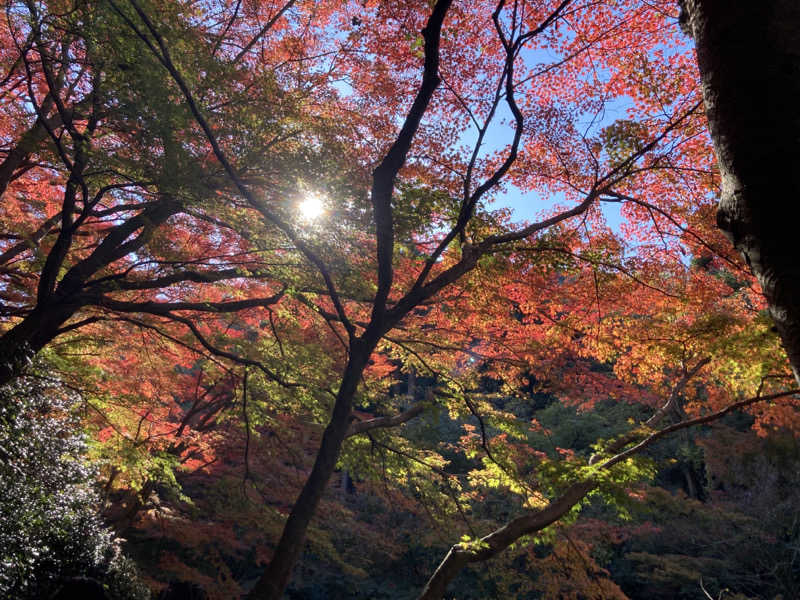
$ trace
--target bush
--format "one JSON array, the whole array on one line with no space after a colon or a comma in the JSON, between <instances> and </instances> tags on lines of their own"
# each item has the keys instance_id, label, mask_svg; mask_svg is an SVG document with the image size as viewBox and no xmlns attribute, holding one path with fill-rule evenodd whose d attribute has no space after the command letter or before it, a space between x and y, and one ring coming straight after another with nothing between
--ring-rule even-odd
<instances>
[{"instance_id":1,"label":"bush","mask_svg":"<svg viewBox=\"0 0 800 600\"><path fill-rule=\"evenodd\" d=\"M106 597L118 600L149 599L149 590L136 580L135 567L122 554L119 541L98 516L99 497L94 487L95 472L86 458L86 444L76 412L82 399L51 378L24 377L0 389L0 597L29 598L50 598L71 581L92 580L103 586Z\"/></svg>"}]
</instances>

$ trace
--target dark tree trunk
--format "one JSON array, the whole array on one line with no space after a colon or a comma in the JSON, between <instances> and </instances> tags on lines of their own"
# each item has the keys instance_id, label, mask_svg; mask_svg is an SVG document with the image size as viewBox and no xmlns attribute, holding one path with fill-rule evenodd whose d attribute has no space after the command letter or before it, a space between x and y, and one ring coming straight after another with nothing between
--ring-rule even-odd
<instances>
[{"instance_id":1,"label":"dark tree trunk","mask_svg":"<svg viewBox=\"0 0 800 600\"><path fill-rule=\"evenodd\" d=\"M72 600L76 599L87 600L110 600L102 584L98 581L94 579L86 577L74 577L64 582L54 596L52 596L52 600Z\"/></svg>"},{"instance_id":2,"label":"dark tree trunk","mask_svg":"<svg viewBox=\"0 0 800 600\"><path fill-rule=\"evenodd\" d=\"M160 593L157 600L208 600L208 594L199 585L192 582L180 581L172 581L169 586Z\"/></svg>"},{"instance_id":3,"label":"dark tree trunk","mask_svg":"<svg viewBox=\"0 0 800 600\"><path fill-rule=\"evenodd\" d=\"M40 351L43 347L58 335L59 328L75 313L78 308L65 303L60 305L46 305L42 307L38 307L12 328L0 337L0 385L4 385L20 374L30 362L34 355Z\"/></svg>"},{"instance_id":4,"label":"dark tree trunk","mask_svg":"<svg viewBox=\"0 0 800 600\"><path fill-rule=\"evenodd\" d=\"M292 570L304 547L306 532L324 491L333 473L345 438L349 429L353 398L368 360L377 342L377 339L365 343L362 339L353 343L349 360L345 370L330 421L324 432L312 470L290 513L270 564L248 596L251 600L279 600L290 578Z\"/></svg>"},{"instance_id":5,"label":"dark tree trunk","mask_svg":"<svg viewBox=\"0 0 800 600\"><path fill-rule=\"evenodd\" d=\"M717 155L722 179L722 194L717 217L719 225L744 257L763 288L772 316L797 378L800 383L800 254L797 237L800 220L800 0L684 0L686 23L695 41L710 129Z\"/></svg>"}]
</instances>

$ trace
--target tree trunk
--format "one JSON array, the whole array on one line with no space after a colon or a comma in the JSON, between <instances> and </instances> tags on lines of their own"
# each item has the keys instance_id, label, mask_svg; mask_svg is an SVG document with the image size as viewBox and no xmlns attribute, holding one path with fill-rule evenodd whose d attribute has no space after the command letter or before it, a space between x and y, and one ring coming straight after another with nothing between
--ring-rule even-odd
<instances>
[{"instance_id":1,"label":"tree trunk","mask_svg":"<svg viewBox=\"0 0 800 600\"><path fill-rule=\"evenodd\" d=\"M303 549L307 529L328 483L332 475L350 424L352 401L366 364L377 342L366 342L362 339L352 344L350 358L346 367L330 421L323 434L320 446L311 472L289 515L272 559L265 572L248 595L248 600L279 600L290 578L292 570Z\"/></svg>"},{"instance_id":2,"label":"tree trunk","mask_svg":"<svg viewBox=\"0 0 800 600\"><path fill-rule=\"evenodd\" d=\"M796 378L800 383L800 256L796 237L800 214L800 33L800 2L796 0L684 0L689 31L695 40L709 124L721 172L722 192L717 218L719 224L745 259L762 287L778 332L789 357Z\"/></svg>"},{"instance_id":3,"label":"tree trunk","mask_svg":"<svg viewBox=\"0 0 800 600\"><path fill-rule=\"evenodd\" d=\"M38 307L13 327L0 337L0 385L4 385L20 374L30 362L35 354L39 352L44 346L57 336L59 328L74 314L79 307L66 304Z\"/></svg>"},{"instance_id":4,"label":"tree trunk","mask_svg":"<svg viewBox=\"0 0 800 600\"><path fill-rule=\"evenodd\" d=\"M35 354L60 334L61 327L84 306L95 304L99 298L86 292L86 282L100 270L120 259L135 253L146 243L153 231L181 209L181 205L170 197L166 197L163 201L131 218L110 230L90 255L69 268L59 281L58 274L63 267L65 256L64 250L54 247L49 254L40 276L36 305L24 318L0 336L0 385L5 384L18 375ZM62 243L68 246L69 240Z\"/></svg>"}]
</instances>

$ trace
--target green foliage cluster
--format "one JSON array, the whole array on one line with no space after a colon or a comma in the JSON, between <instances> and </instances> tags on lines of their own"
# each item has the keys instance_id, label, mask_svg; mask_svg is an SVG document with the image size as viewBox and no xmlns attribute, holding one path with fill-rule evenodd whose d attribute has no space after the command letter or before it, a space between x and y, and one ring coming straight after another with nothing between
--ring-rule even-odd
<instances>
[{"instance_id":1,"label":"green foliage cluster","mask_svg":"<svg viewBox=\"0 0 800 600\"><path fill-rule=\"evenodd\" d=\"M729 600L792 598L800 594L800 579L790 565L800 537L798 512L800 483L796 468L800 456L796 440L789 434L777 434L764 440L748 429L752 421L735 415L722 425L662 441L633 462L621 464L601 482L599 490L571 515L537 535L520 541L488 570L484 564L471 567L450 587L451 597L462 599L494 598L543 599L555 597L543 591L545 579L563 576L546 570L555 548L570 545L572 539L586 540L591 548L585 555L571 556L571 569L587 571L599 594L613 582L626 597L687 600L702 596L701 583L714 596ZM413 598L449 545L430 538L422 544L424 523L416 522L420 532L399 556L373 556L368 576L346 575L323 554L310 555L295 578L290 598ZM611 439L623 433L626 420L641 418L646 412L641 406L602 401L588 414L551 400L532 410L531 398L498 399L506 408L535 417L547 433L531 433L529 442L556 457L556 446L576 449L576 460L571 465L545 460L536 474L556 488L587 470L586 462L598 439ZM505 519L521 510L512 493L488 493L470 507L470 516L479 526L490 522L489 517ZM347 500L351 507L359 506L358 520L382 521L387 532L402 521L404 531L414 531L414 517L401 520L401 510L377 503L365 504L366 496L357 492ZM423 417L408 428L418 446L438 438L444 445L456 439L460 430L457 422L441 414L437 418ZM443 453L453 459L453 472L474 466L460 455ZM463 544L477 543L474 537L464 533ZM570 589L571 581L563 580L563 589ZM342 540L333 538L334 547Z\"/></svg>"}]
</instances>

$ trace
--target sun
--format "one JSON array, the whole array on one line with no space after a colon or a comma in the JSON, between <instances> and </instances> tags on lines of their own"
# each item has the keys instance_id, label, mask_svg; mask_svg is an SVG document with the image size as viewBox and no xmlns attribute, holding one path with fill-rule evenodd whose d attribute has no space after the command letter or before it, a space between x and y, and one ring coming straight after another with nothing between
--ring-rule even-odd
<instances>
[{"instance_id":1,"label":"sun","mask_svg":"<svg viewBox=\"0 0 800 600\"><path fill-rule=\"evenodd\" d=\"M309 221L314 220L322 215L325 211L325 207L323 199L320 195L314 194L309 194L298 204L298 209L301 217L305 220Z\"/></svg>"}]
</instances>

